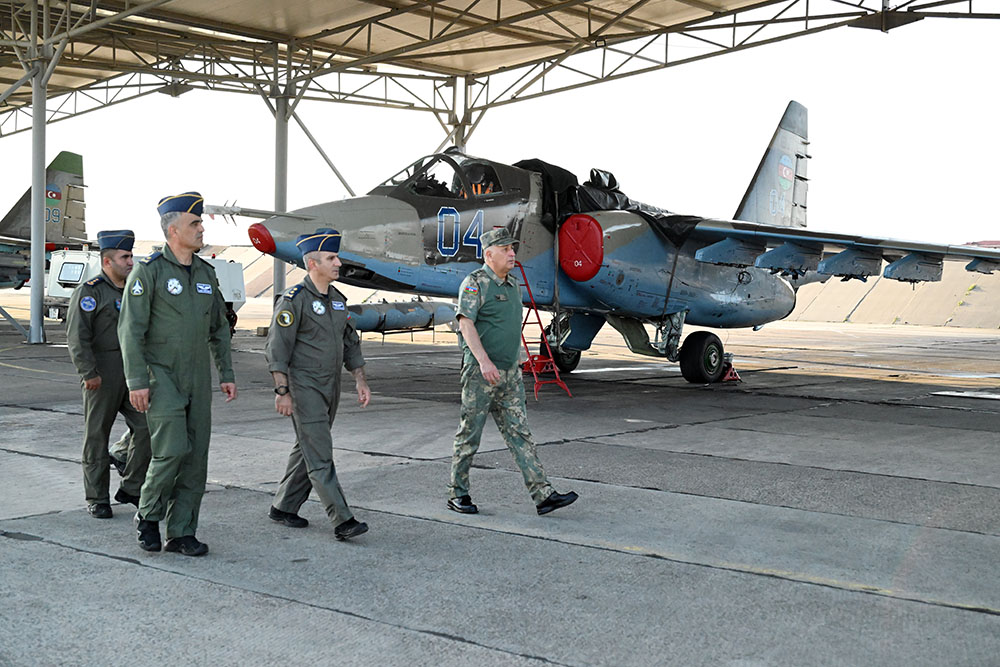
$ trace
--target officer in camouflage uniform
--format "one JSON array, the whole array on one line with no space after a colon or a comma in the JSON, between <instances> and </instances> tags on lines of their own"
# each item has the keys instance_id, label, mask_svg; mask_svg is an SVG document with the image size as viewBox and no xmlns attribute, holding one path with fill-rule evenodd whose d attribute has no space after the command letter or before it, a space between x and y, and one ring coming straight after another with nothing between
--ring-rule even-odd
<instances>
[{"instance_id":1,"label":"officer in camouflage uniform","mask_svg":"<svg viewBox=\"0 0 1000 667\"><path fill-rule=\"evenodd\" d=\"M166 520L166 550L197 557L206 553L209 548L195 537L201 501L205 490L211 423L211 387L210 354L215 360L221 389L229 402L238 396L231 362L230 335L225 306L212 265L193 254L203 246L202 208L204 200L196 191L162 199L158 206L166 242L163 250L139 260L126 285L119 326L119 332L130 399L135 409L146 413L151 435L152 458L142 490L140 507L136 516L139 546L146 551L160 551L159 521Z\"/></svg>"},{"instance_id":2,"label":"officer in camouflage uniform","mask_svg":"<svg viewBox=\"0 0 1000 667\"><path fill-rule=\"evenodd\" d=\"M345 298L331 283L339 277L340 234L331 228L298 237L297 244L308 272L303 282L289 289L276 303L266 346L266 357L275 385L275 405L277 413L292 417L297 440L288 459L287 468L268 515L271 519L291 527L307 527L308 521L297 514L314 487L334 527L335 538L342 541L368 531L368 524L355 520L348 506L337 478L333 457L332 427L340 397L341 365L354 375L359 404L368 406L371 395L365 376L359 337L350 322Z\"/></svg>"},{"instance_id":3,"label":"officer in camouflage uniform","mask_svg":"<svg viewBox=\"0 0 1000 667\"><path fill-rule=\"evenodd\" d=\"M109 500L109 464L108 445L110 433L117 415L122 414L134 434L124 452L121 484L114 501L139 505L140 494L150 457L150 438L145 416L134 409L129 402L117 329L124 285L133 265L132 254L134 235L131 230L98 232L102 270L101 274L79 286L71 297L67 318L67 342L70 356L82 379L85 429L82 459L86 500L89 513L96 518L111 518L113 514Z\"/></svg>"},{"instance_id":4,"label":"officer in camouflage uniform","mask_svg":"<svg viewBox=\"0 0 1000 667\"><path fill-rule=\"evenodd\" d=\"M457 314L464 357L461 374L462 400L460 425L455 437L448 508L459 513L477 513L478 509L469 496L469 473L488 414L492 416L522 473L524 481L540 516L570 504L578 498L576 493L557 494L549 483L540 462L527 424L524 387L519 359L522 305L520 289L511 272L515 265L515 241L506 228L497 228L482 234L480 240L484 254L484 266L471 272L461 284Z\"/></svg>"}]
</instances>

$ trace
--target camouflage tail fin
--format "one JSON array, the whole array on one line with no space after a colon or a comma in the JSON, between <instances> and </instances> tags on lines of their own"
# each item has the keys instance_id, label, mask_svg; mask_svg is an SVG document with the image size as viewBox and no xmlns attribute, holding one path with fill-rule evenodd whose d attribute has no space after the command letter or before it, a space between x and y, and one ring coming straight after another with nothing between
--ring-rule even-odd
<instances>
[{"instance_id":1,"label":"camouflage tail fin","mask_svg":"<svg viewBox=\"0 0 1000 667\"><path fill-rule=\"evenodd\" d=\"M789 227L806 227L807 163L810 157L808 153L807 109L796 101L790 101L733 219Z\"/></svg>"},{"instance_id":2,"label":"camouflage tail fin","mask_svg":"<svg viewBox=\"0 0 1000 667\"><path fill-rule=\"evenodd\" d=\"M86 241L83 165L81 155L64 151L58 154L46 169L45 217L46 223L46 241L60 245L78 245ZM27 241L31 236L30 206L30 187L0 222L0 236Z\"/></svg>"}]
</instances>

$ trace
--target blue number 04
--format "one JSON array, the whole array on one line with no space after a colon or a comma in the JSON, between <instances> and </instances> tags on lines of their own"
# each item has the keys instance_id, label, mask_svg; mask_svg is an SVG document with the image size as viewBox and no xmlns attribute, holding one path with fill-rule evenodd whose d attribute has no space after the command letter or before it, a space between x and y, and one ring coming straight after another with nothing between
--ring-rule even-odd
<instances>
[{"instance_id":1,"label":"blue number 04","mask_svg":"<svg viewBox=\"0 0 1000 667\"><path fill-rule=\"evenodd\" d=\"M465 232L461 235L461 215L454 207L442 207L439 211L437 217L437 250L442 256L449 257L456 256L462 246L474 248L476 258L482 258L482 250L479 238L482 234L484 221L484 212L480 210L476 211L472 223ZM446 245L445 234L446 222L450 221L452 225L450 244Z\"/></svg>"}]
</instances>

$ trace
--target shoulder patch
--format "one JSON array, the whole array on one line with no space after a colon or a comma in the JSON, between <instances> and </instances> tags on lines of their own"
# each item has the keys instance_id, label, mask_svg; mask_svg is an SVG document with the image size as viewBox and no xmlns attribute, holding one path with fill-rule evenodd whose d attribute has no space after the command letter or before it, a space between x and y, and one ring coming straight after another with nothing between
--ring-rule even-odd
<instances>
[{"instance_id":1,"label":"shoulder patch","mask_svg":"<svg viewBox=\"0 0 1000 667\"><path fill-rule=\"evenodd\" d=\"M294 321L294 315L292 311L284 309L277 313L276 318L275 318L278 325L282 327L289 327Z\"/></svg>"},{"instance_id":2,"label":"shoulder patch","mask_svg":"<svg viewBox=\"0 0 1000 667\"><path fill-rule=\"evenodd\" d=\"M104 275L98 275L98 276L84 283L85 285L90 286L94 286L104 281Z\"/></svg>"},{"instance_id":3,"label":"shoulder patch","mask_svg":"<svg viewBox=\"0 0 1000 667\"><path fill-rule=\"evenodd\" d=\"M148 264L162 256L162 252L158 251L152 253L149 255L140 259L139 261L144 264Z\"/></svg>"},{"instance_id":4,"label":"shoulder patch","mask_svg":"<svg viewBox=\"0 0 1000 667\"><path fill-rule=\"evenodd\" d=\"M304 285L300 283L288 289L283 295L284 298L291 300L303 289Z\"/></svg>"}]
</instances>

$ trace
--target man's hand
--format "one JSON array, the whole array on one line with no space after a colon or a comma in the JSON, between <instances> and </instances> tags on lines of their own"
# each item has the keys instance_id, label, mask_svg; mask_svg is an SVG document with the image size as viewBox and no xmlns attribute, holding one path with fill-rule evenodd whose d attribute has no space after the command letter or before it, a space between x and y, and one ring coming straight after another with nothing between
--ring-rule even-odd
<instances>
[{"instance_id":1,"label":"man's hand","mask_svg":"<svg viewBox=\"0 0 1000 667\"><path fill-rule=\"evenodd\" d=\"M134 390L129 392L129 399L131 404L138 412L143 413L147 412L149 405L149 397L150 391L147 387L146 389Z\"/></svg>"},{"instance_id":2,"label":"man's hand","mask_svg":"<svg viewBox=\"0 0 1000 667\"><path fill-rule=\"evenodd\" d=\"M494 385L498 383L500 379L500 374L493 362L487 358L486 361L480 363L480 368L483 376L490 385Z\"/></svg>"},{"instance_id":3,"label":"man's hand","mask_svg":"<svg viewBox=\"0 0 1000 667\"><path fill-rule=\"evenodd\" d=\"M292 416L293 406L291 395L287 393L284 395L276 395L275 400L275 407L277 412L282 415L288 417Z\"/></svg>"},{"instance_id":4,"label":"man's hand","mask_svg":"<svg viewBox=\"0 0 1000 667\"><path fill-rule=\"evenodd\" d=\"M371 397L371 391L366 381L362 378L356 381L356 388L359 404L364 408L369 404Z\"/></svg>"},{"instance_id":5,"label":"man's hand","mask_svg":"<svg viewBox=\"0 0 1000 667\"><path fill-rule=\"evenodd\" d=\"M100 388L102 383L102 379L99 375L92 378L83 381L83 385L85 389L90 391L94 391Z\"/></svg>"},{"instance_id":6,"label":"man's hand","mask_svg":"<svg viewBox=\"0 0 1000 667\"><path fill-rule=\"evenodd\" d=\"M222 392L226 395L226 402L229 402L237 398L237 388L235 383L224 382L220 384L220 388Z\"/></svg>"}]
</instances>

